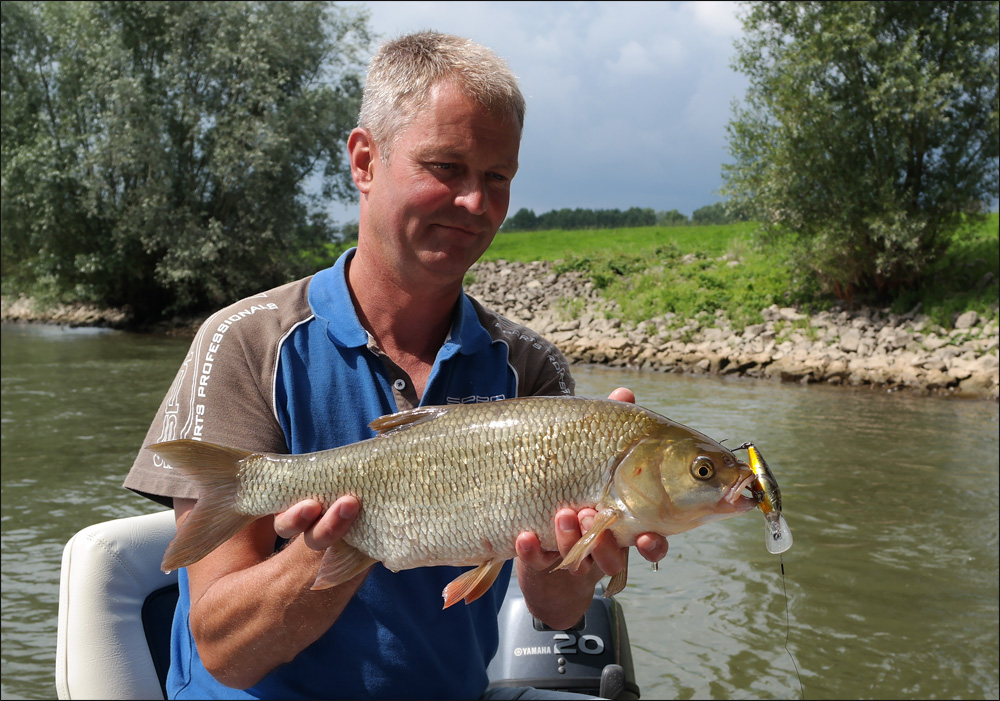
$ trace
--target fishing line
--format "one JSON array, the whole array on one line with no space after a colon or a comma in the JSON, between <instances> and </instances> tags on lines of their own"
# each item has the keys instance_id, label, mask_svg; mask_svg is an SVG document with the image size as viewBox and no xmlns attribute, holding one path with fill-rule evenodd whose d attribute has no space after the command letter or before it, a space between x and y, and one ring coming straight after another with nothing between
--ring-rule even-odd
<instances>
[{"instance_id":1,"label":"fishing line","mask_svg":"<svg viewBox=\"0 0 1000 701\"><path fill-rule=\"evenodd\" d=\"M801 677L794 657L790 651L788 646L790 634L790 619L787 589L783 559L783 555L779 554L779 559L786 614L786 636L784 644L784 648L792 663L795 671L800 689L801 698L805 700L804 688L802 684Z\"/></svg>"}]
</instances>

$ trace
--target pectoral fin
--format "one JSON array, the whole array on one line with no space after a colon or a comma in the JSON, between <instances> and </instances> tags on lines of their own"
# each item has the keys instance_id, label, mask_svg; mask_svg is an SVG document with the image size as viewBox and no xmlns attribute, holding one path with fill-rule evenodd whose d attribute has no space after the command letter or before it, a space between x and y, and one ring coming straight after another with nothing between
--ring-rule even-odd
<instances>
[{"instance_id":1,"label":"pectoral fin","mask_svg":"<svg viewBox=\"0 0 1000 701\"><path fill-rule=\"evenodd\" d=\"M590 555L596 546L598 539L602 532L611 528L621 517L620 512L614 509L606 508L597 514L591 527L570 550L567 556L552 570L574 568ZM624 589L627 583L628 561L626 557L625 567L611 578L604 594L606 598L613 596Z\"/></svg>"},{"instance_id":2,"label":"pectoral fin","mask_svg":"<svg viewBox=\"0 0 1000 701\"><path fill-rule=\"evenodd\" d=\"M378 561L342 541L340 541L326 550L316 578L311 588L313 590L320 590L339 585L366 571Z\"/></svg>"},{"instance_id":3,"label":"pectoral fin","mask_svg":"<svg viewBox=\"0 0 1000 701\"><path fill-rule=\"evenodd\" d=\"M608 508L597 513L591 527L571 549L564 559L554 569L570 569L574 568L587 558L596 546L599 535L611 527L620 517L620 512L614 509Z\"/></svg>"},{"instance_id":4,"label":"pectoral fin","mask_svg":"<svg viewBox=\"0 0 1000 701\"><path fill-rule=\"evenodd\" d=\"M627 584L628 566L628 560L626 556L624 569L612 576L604 592L604 597L609 598L617 594L623 590Z\"/></svg>"},{"instance_id":5,"label":"pectoral fin","mask_svg":"<svg viewBox=\"0 0 1000 701\"><path fill-rule=\"evenodd\" d=\"M496 580L506 560L491 560L481 564L474 569L464 572L446 586L443 592L444 604L443 608L448 608L464 598L466 604L471 603L485 594Z\"/></svg>"}]
</instances>

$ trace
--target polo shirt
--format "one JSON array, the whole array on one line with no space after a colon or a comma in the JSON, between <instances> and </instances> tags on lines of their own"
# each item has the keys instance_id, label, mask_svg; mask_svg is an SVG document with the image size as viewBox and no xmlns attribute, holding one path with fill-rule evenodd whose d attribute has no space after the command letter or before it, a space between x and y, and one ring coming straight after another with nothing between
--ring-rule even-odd
<instances>
[{"instance_id":1,"label":"polo shirt","mask_svg":"<svg viewBox=\"0 0 1000 701\"><path fill-rule=\"evenodd\" d=\"M347 287L346 270L353 248L326 271L229 306L204 322L152 424L143 446L162 440L193 438L258 451L296 454L328 449L374 436L367 424L380 416L418 405L409 377L380 350L357 316ZM467 567L427 567L393 573L377 564L333 626L321 638L247 690L232 690L216 681L202 666L189 625L190 604L186 570L179 571L180 595L174 619L168 693L173 698L478 698L487 686L486 668L498 645L497 617L512 569L509 561L490 591L475 602L442 609L441 591ZM454 310L450 332L438 353L419 405L488 401L520 396L572 394L573 382L561 352L535 333L494 313L463 293ZM151 452L141 450L124 486L165 504L175 497L197 498L195 488Z\"/></svg>"}]
</instances>

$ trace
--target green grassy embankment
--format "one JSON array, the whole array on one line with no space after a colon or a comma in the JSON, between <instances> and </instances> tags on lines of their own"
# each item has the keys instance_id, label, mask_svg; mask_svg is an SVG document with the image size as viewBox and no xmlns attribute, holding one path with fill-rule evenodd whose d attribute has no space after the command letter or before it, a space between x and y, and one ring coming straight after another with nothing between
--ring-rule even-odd
<instances>
[{"instance_id":1,"label":"green grassy embankment","mask_svg":"<svg viewBox=\"0 0 1000 701\"><path fill-rule=\"evenodd\" d=\"M487 260L532 261L558 261L557 270L577 270L587 273L608 298L617 301L625 321L636 323L669 312L689 318L701 312L723 310L734 324L759 323L761 310L773 304L800 307L810 312L830 307L837 301L821 292L811 271L794 271L781 250L764 252L755 243L753 222L716 226L649 227L631 229L500 233L483 258ZM957 314L971 309L988 319L997 320L1000 272L1000 219L994 212L983 225L955 240L948 253L925 275L922 288L906 292L892 306L893 313L906 313L920 302L922 311L935 323L950 329Z\"/></svg>"}]
</instances>

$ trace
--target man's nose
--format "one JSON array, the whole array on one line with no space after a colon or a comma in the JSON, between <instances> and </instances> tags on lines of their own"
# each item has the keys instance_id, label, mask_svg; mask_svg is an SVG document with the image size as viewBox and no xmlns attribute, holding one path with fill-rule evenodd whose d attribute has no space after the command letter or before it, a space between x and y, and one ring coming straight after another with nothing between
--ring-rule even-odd
<instances>
[{"instance_id":1,"label":"man's nose","mask_svg":"<svg viewBox=\"0 0 1000 701\"><path fill-rule=\"evenodd\" d=\"M462 180L459 190L456 194L455 200L455 204L466 209L472 214L481 215L487 211L488 205L488 196L486 184L482 176L470 175Z\"/></svg>"}]
</instances>

